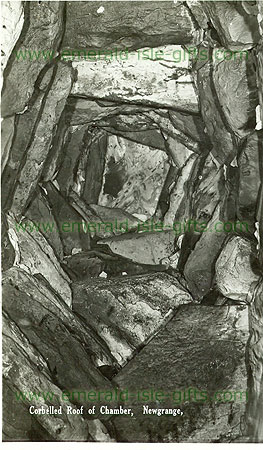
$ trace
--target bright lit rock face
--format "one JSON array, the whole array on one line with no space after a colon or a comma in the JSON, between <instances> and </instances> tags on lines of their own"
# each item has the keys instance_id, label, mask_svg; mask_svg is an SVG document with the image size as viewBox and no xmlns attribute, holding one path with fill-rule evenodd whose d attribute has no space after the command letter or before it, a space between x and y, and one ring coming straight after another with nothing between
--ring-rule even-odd
<instances>
[{"instance_id":1,"label":"bright lit rock face","mask_svg":"<svg viewBox=\"0 0 263 450\"><path fill-rule=\"evenodd\" d=\"M24 13L23 8L22 1L17 1L13 2L9 1L3 1L1 6L2 10L2 46L1 67L2 73L5 68L8 60L13 49L21 32L23 26L24 18Z\"/></svg>"},{"instance_id":2,"label":"bright lit rock face","mask_svg":"<svg viewBox=\"0 0 263 450\"><path fill-rule=\"evenodd\" d=\"M241 301L246 301L249 290L253 282L258 282L259 276L253 270L252 262L251 260L254 252L250 242L238 237L233 237L226 245L220 254L216 262L216 282L219 289L223 295L234 300Z\"/></svg>"},{"instance_id":3,"label":"bright lit rock face","mask_svg":"<svg viewBox=\"0 0 263 450\"><path fill-rule=\"evenodd\" d=\"M4 117L15 113L21 113L27 105L35 89L35 83L41 74L42 69L47 65L51 58L47 57L33 58L33 63L30 55L24 52L42 51L44 42L45 48L50 50L55 57L62 36L63 26L63 4L60 2L29 2L25 5L24 14L25 26L26 30L22 32L21 37L16 44L16 51L11 55L9 73L5 81L2 100L2 113Z\"/></svg>"},{"instance_id":4,"label":"bright lit rock face","mask_svg":"<svg viewBox=\"0 0 263 450\"><path fill-rule=\"evenodd\" d=\"M2 173L2 248L4 336L3 436L5 441L161 442L243 442L252 443L263 442L262 320L263 226L263 96L263 2L167 1L129 1L3 2ZM96 394L126 388L135 398L107 401ZM134 417L100 413L101 404L117 409L119 403L133 409ZM18 392L54 392L54 398L16 400L14 395ZM61 408L61 415L31 415L28 409L31 405ZM137 394L150 388L154 392L176 392L177 398L139 398ZM76 393L68 399L68 405L85 408L82 415L68 415L62 393ZM181 408L183 415L160 414L153 410ZM192 387L189 400L177 397ZM91 416L86 410L94 405L96 410ZM226 399L214 397L218 390Z\"/></svg>"},{"instance_id":5,"label":"bright lit rock face","mask_svg":"<svg viewBox=\"0 0 263 450\"><path fill-rule=\"evenodd\" d=\"M147 147L143 145L115 136L110 136L108 142L108 146L106 155L102 186L98 202L100 206L116 207L120 208L132 214L135 213L145 215L148 219L155 213L161 192L164 185L169 167L168 158L167 154L163 151Z\"/></svg>"},{"instance_id":6,"label":"bright lit rock face","mask_svg":"<svg viewBox=\"0 0 263 450\"><path fill-rule=\"evenodd\" d=\"M122 55L122 58L115 61L115 57L108 61L98 60L95 65L90 61L73 62L73 66L77 72L77 80L74 85L72 92L74 95L106 99L106 100L125 101L142 104L177 107L187 111L198 112L198 101L192 80L186 62L176 62L177 55L184 52L182 47L168 47L154 49L154 54L152 55L149 49L140 49L141 54L137 52L128 56L128 51ZM160 54L165 60L165 64L159 60Z\"/></svg>"}]
</instances>

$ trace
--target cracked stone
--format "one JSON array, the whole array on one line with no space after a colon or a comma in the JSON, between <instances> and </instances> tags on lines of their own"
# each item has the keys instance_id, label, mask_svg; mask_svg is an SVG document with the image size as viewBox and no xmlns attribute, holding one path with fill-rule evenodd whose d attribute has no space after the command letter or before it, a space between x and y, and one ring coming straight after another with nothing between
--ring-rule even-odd
<instances>
[{"instance_id":1,"label":"cracked stone","mask_svg":"<svg viewBox=\"0 0 263 450\"><path fill-rule=\"evenodd\" d=\"M187 260L184 270L184 274L190 291L195 299L200 299L206 295L211 289L215 272L215 264L217 257L220 252L227 235L227 232L215 232L215 224L219 222L219 218L220 208L217 208L211 220L207 225L209 231L203 233L190 254Z\"/></svg>"},{"instance_id":2,"label":"cracked stone","mask_svg":"<svg viewBox=\"0 0 263 450\"><path fill-rule=\"evenodd\" d=\"M92 329L84 325L65 304L40 281L18 268L13 268L6 272L3 281L3 289L5 293L5 300L3 306L8 315L17 325L29 341L45 359L54 380L58 385L69 391L81 387L85 390L111 387L111 383L98 372L98 367L105 364L118 367L115 359L111 355L107 346L102 340L98 340ZM32 313L28 318L28 307ZM78 368L77 375L75 371L76 365ZM19 303L16 302L19 295ZM59 346L60 351L56 352Z\"/></svg>"},{"instance_id":3,"label":"cracked stone","mask_svg":"<svg viewBox=\"0 0 263 450\"><path fill-rule=\"evenodd\" d=\"M55 253L59 260L62 260L64 255L62 242L60 238L59 233L50 229L53 225L57 227L56 222L54 215L53 215L47 198L43 189L37 189L35 198L34 198L26 212L26 217L37 226L39 226L40 231L44 234L45 238L50 245L53 249ZM45 230L43 225L46 225L46 230Z\"/></svg>"},{"instance_id":4,"label":"cracked stone","mask_svg":"<svg viewBox=\"0 0 263 450\"><path fill-rule=\"evenodd\" d=\"M253 378L253 383L251 387L250 397L248 409L248 424L252 438L257 442L261 442L263 439L263 424L262 420L263 414L263 377L262 373L263 363L263 312L262 308L263 304L262 302L263 294L263 284L262 279L257 283L253 283L251 287L251 305L249 317L251 336L249 343L249 362Z\"/></svg>"},{"instance_id":5,"label":"cracked stone","mask_svg":"<svg viewBox=\"0 0 263 450\"><path fill-rule=\"evenodd\" d=\"M39 423L47 432L47 436L51 436L53 440L63 440L67 441L73 439L79 441L85 441L89 438L88 425L79 415L67 414L67 404L62 400L62 391L52 382L52 378L46 363L40 353L31 345L17 326L8 318L4 318L4 322L5 332L3 337L4 365L3 377L9 387L14 395L18 390L22 392L39 392L39 386L43 387L43 392L54 392L54 397L51 404L56 408L62 407L62 415L42 414L36 415L36 419ZM22 403L27 407L27 414L30 414L28 408L33 405L36 409L40 407L39 401L34 398L31 400L26 400ZM50 401L42 399L42 404L45 410L50 406ZM26 414L25 419L26 423L28 418Z\"/></svg>"},{"instance_id":6,"label":"cracked stone","mask_svg":"<svg viewBox=\"0 0 263 450\"><path fill-rule=\"evenodd\" d=\"M49 203L55 219L56 228L53 232L59 234L63 247L63 254L67 256L71 255L74 249L88 250L90 247L90 237L85 228L82 224L83 220L78 211L74 210L67 201L60 193L52 183L48 183L44 186L47 192L47 199Z\"/></svg>"},{"instance_id":7,"label":"cracked stone","mask_svg":"<svg viewBox=\"0 0 263 450\"><path fill-rule=\"evenodd\" d=\"M213 71L208 62L204 66L197 71L197 85L199 92L201 113L210 139L213 146L212 151L213 156L222 164L230 163L235 158L237 151L232 135L226 127L222 118L222 114L218 104L218 102L212 77L213 75Z\"/></svg>"}]
</instances>

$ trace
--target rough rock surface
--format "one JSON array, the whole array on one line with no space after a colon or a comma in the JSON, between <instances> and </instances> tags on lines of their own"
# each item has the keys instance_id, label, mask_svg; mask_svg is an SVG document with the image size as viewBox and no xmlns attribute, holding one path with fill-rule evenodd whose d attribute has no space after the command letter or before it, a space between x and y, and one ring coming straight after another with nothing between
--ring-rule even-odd
<instances>
[{"instance_id":1,"label":"rough rock surface","mask_svg":"<svg viewBox=\"0 0 263 450\"><path fill-rule=\"evenodd\" d=\"M104 131L98 130L98 132L92 133L87 137L91 139L89 139L86 145L87 149L87 155L86 166L84 170L85 183L83 185L82 192L82 196L86 203L98 203L99 196L100 194L105 166L105 156L107 152L108 140L108 135Z\"/></svg>"},{"instance_id":2,"label":"rough rock surface","mask_svg":"<svg viewBox=\"0 0 263 450\"><path fill-rule=\"evenodd\" d=\"M163 151L154 149L114 136L110 136L106 157L103 179L100 195L97 203L102 206L108 206L121 208L132 214L135 213L142 214L149 218L154 214L159 198L168 170L168 160L167 156ZM137 163L140 169L138 171Z\"/></svg>"},{"instance_id":3,"label":"rough rock surface","mask_svg":"<svg viewBox=\"0 0 263 450\"><path fill-rule=\"evenodd\" d=\"M172 227L174 222L179 221L179 223L182 223L190 217L190 212L188 206L188 194L190 190L191 178L194 168L196 161L196 155L192 155L186 160L185 164L182 164L181 170L177 178L171 186L170 188L170 192L169 207L164 217L164 221L166 225Z\"/></svg>"},{"instance_id":4,"label":"rough rock surface","mask_svg":"<svg viewBox=\"0 0 263 450\"><path fill-rule=\"evenodd\" d=\"M190 254L186 262L184 269L184 274L188 284L189 289L194 298L200 299L206 295L212 287L213 280L215 272L215 263L219 254L224 241L226 240L227 233L221 230L218 232L214 231L215 226L219 221L219 208L217 208L211 220L207 225L210 231L206 232L200 233L200 237L193 250Z\"/></svg>"},{"instance_id":5,"label":"rough rock surface","mask_svg":"<svg viewBox=\"0 0 263 450\"><path fill-rule=\"evenodd\" d=\"M196 188L194 192L193 208L194 212L194 217L201 222L203 221L208 222L212 217L218 204L222 202L226 190L224 171L221 165L213 155L209 152L202 166L201 174L198 176L198 180L196 184Z\"/></svg>"},{"instance_id":6,"label":"rough rock surface","mask_svg":"<svg viewBox=\"0 0 263 450\"><path fill-rule=\"evenodd\" d=\"M113 380L122 388L135 395L123 404L133 406L134 415L133 419L122 416L116 417L114 421L119 441L124 442L202 442L228 442L242 436L242 424L245 411L246 383L245 349L248 336L248 308L236 307L211 307L188 305L182 305L178 310L175 316L141 352L132 359ZM143 408L147 406L151 409L171 408L183 410L183 415L143 415ZM235 401L227 396L228 401L215 401L214 394L221 391L243 392L243 401ZM188 388L193 388L189 397ZM159 398L152 397L158 392ZM138 401L138 392L141 397ZM208 327L211 322L213 327ZM196 397L193 396L196 389Z\"/></svg>"},{"instance_id":7,"label":"rough rock surface","mask_svg":"<svg viewBox=\"0 0 263 450\"><path fill-rule=\"evenodd\" d=\"M2 147L1 156L1 172L3 172L7 162L9 158L11 145L12 145L12 141L14 134L14 122L15 118L16 117L12 116L2 120L1 127L1 143Z\"/></svg>"},{"instance_id":8,"label":"rough rock surface","mask_svg":"<svg viewBox=\"0 0 263 450\"><path fill-rule=\"evenodd\" d=\"M213 145L212 153L217 160L222 164L225 163L229 163L235 158L237 151L233 137L231 133L226 127L225 120L223 113L218 104L216 92L212 76L213 76L213 67L209 61L198 70L197 75L197 84L202 101L200 106L203 119L206 125L207 132Z\"/></svg>"},{"instance_id":9,"label":"rough rock surface","mask_svg":"<svg viewBox=\"0 0 263 450\"><path fill-rule=\"evenodd\" d=\"M128 233L118 237L106 238L98 242L98 244L108 245L113 253L123 256L139 264L150 264L155 265L162 264L163 261L174 253L175 247L176 235L174 231L163 231L158 223L150 224L145 223L143 224L139 224L139 229L146 230L139 233ZM151 232L151 226L155 231Z\"/></svg>"},{"instance_id":10,"label":"rough rock surface","mask_svg":"<svg viewBox=\"0 0 263 450\"><path fill-rule=\"evenodd\" d=\"M99 9L100 5L90 1L84 2L75 2L69 1L67 7L67 15L66 28L63 43L63 48L78 49L102 49L102 51L118 48L119 49L133 49L140 48L144 46L155 47L167 44L177 44L192 43L198 35L195 31L194 23L188 10L182 2L175 4L171 2L165 2L161 4L157 1L152 2L138 1L135 9L129 2L123 6L112 2L104 4L103 9ZM74 25L78 22L78 28Z\"/></svg>"},{"instance_id":11,"label":"rough rock surface","mask_svg":"<svg viewBox=\"0 0 263 450\"><path fill-rule=\"evenodd\" d=\"M249 14L242 6L241 2L237 4L234 4L230 2L217 2L209 1L204 5L204 9L209 19L212 23L218 34L219 38L225 47L232 50L249 49L258 43L260 35L256 16L253 14Z\"/></svg>"},{"instance_id":12,"label":"rough rock surface","mask_svg":"<svg viewBox=\"0 0 263 450\"><path fill-rule=\"evenodd\" d=\"M11 268L5 275L3 282L5 297L3 308L29 340L39 351L46 360L51 371L58 385L69 391L81 386L85 389L111 386L108 380L103 377L96 368L102 365L117 365L103 341L99 341L91 329L84 325L72 312L54 293L50 292L47 286L36 278L29 275L21 269ZM30 319L27 313L29 307L31 312ZM74 369L77 364L78 371L76 375ZM20 300L18 305L17 301L18 295ZM56 350L60 346L59 354Z\"/></svg>"},{"instance_id":13,"label":"rough rock surface","mask_svg":"<svg viewBox=\"0 0 263 450\"><path fill-rule=\"evenodd\" d=\"M214 83L219 102L222 107L222 110L232 130L241 138L249 134L254 131L256 123L255 110L258 104L258 94L255 68L254 61L254 55L250 53L246 55L241 54L230 60L224 59L220 61L216 61L214 65L213 76ZM226 49L218 49L213 52L218 52L217 59L222 58L219 52L223 53ZM242 97L239 93L243 92ZM227 90L228 95L225 94Z\"/></svg>"},{"instance_id":14,"label":"rough rock surface","mask_svg":"<svg viewBox=\"0 0 263 450\"><path fill-rule=\"evenodd\" d=\"M134 352L142 346L175 312L177 307L181 304L192 302L192 297L183 287L177 279L166 274L159 273L150 275L137 277L124 277L113 280L94 280L87 282L73 283L73 310L83 317L86 323L94 327L99 335L107 344L117 361L122 365L133 356Z\"/></svg>"},{"instance_id":15,"label":"rough rock surface","mask_svg":"<svg viewBox=\"0 0 263 450\"><path fill-rule=\"evenodd\" d=\"M37 189L35 197L30 204L25 214L30 221L35 224L36 230L39 226L39 231L44 235L47 241L53 249L55 253L59 260L63 259L64 254L63 249L63 245L58 232L53 232L53 227L57 227L57 223L53 214L45 193L43 189ZM46 229L42 228L42 224L45 225Z\"/></svg>"},{"instance_id":16,"label":"rough rock surface","mask_svg":"<svg viewBox=\"0 0 263 450\"><path fill-rule=\"evenodd\" d=\"M52 183L46 183L45 188L48 195L48 199L51 207L54 212L55 222L58 225L54 232L60 235L63 246L64 255L71 255L75 251L88 250L90 246L90 235L84 231L82 224L82 218L80 214L72 208Z\"/></svg>"},{"instance_id":17,"label":"rough rock surface","mask_svg":"<svg viewBox=\"0 0 263 450\"><path fill-rule=\"evenodd\" d=\"M14 197L11 209L17 215L21 214L27 205L40 177L44 162L50 149L52 135L56 127L56 123L60 116L65 105L66 99L70 91L72 82L72 71L70 66L59 63L54 69L52 77L52 85L45 101L42 113L39 118L33 137L32 143L28 149L26 160L24 165L20 173L18 182L15 190Z\"/></svg>"},{"instance_id":18,"label":"rough rock surface","mask_svg":"<svg viewBox=\"0 0 263 450\"><path fill-rule=\"evenodd\" d=\"M86 137L86 126L81 126L79 127L69 127L67 130L67 136L65 136L62 148L59 153L64 155L63 159L59 165L56 164L56 168L58 171L57 176L55 177L62 195L67 196L74 185L76 181L75 170L78 164L78 161L80 157L83 145L83 142ZM44 181L48 181L46 175L44 179ZM53 176L49 178L51 181L54 177Z\"/></svg>"},{"instance_id":19,"label":"rough rock surface","mask_svg":"<svg viewBox=\"0 0 263 450\"><path fill-rule=\"evenodd\" d=\"M132 103L156 105L163 107L174 107L193 112L198 112L198 100L188 68L187 61L182 63L178 68L178 63L174 62L171 56L178 48L176 47L168 48L159 48L155 51L162 51L164 56L168 52L167 60L165 65L157 59L153 59L146 54L147 58L140 60L138 56L130 54L127 60L116 60L112 59L105 61L98 59L95 66L89 61L80 61L72 63L73 67L77 72L77 81L73 84L72 94L77 96L109 100L114 101L126 101ZM150 51L145 48L145 52Z\"/></svg>"},{"instance_id":20,"label":"rough rock surface","mask_svg":"<svg viewBox=\"0 0 263 450\"><path fill-rule=\"evenodd\" d=\"M260 156L262 148L263 136L263 132L257 132L248 137L238 159L238 164L240 169L239 182L238 205L238 217L240 220L245 219L249 219L253 222L255 221L257 200L258 200L260 184Z\"/></svg>"},{"instance_id":21,"label":"rough rock surface","mask_svg":"<svg viewBox=\"0 0 263 450\"><path fill-rule=\"evenodd\" d=\"M20 173L21 167L24 163L26 156L28 147L30 144L38 118L42 102L48 89L48 82L44 82L41 86L38 86L36 95L31 100L27 110L22 114L18 114L15 116L14 123L15 130L7 161L3 171L2 180L2 204L4 209L8 210L11 206L17 179ZM46 72L46 78L49 78L45 81L50 81L52 73L52 69ZM3 128L5 129L6 120L11 120L8 118L3 120Z\"/></svg>"},{"instance_id":22,"label":"rough rock surface","mask_svg":"<svg viewBox=\"0 0 263 450\"><path fill-rule=\"evenodd\" d=\"M55 408L61 407L61 415L43 414L38 414L35 419L38 423L38 428L42 428L42 432L36 429L38 435L45 435L44 430L46 431L46 440L63 441L86 441L91 439L88 423L79 414L67 414L67 406L75 407L69 402L66 404L62 399L62 391L52 380L52 375L45 360L39 352L29 342L13 321L4 315L4 322L3 349L4 354L3 365L3 374L4 380L11 391L12 399L11 407L17 392L39 392L39 388L44 392L54 393L51 405ZM35 440L36 437L32 434L34 427L31 428L31 421L29 417L28 407L32 406L37 409L42 407L46 410L50 405L50 400L38 399L23 399L23 404L28 408L23 410L23 422L28 425L28 429L24 430L24 440ZM109 440L107 434L104 432L104 441ZM99 428L95 424L94 431ZM19 411L20 404L18 404L17 410ZM6 418L10 420L7 414Z\"/></svg>"},{"instance_id":23,"label":"rough rock surface","mask_svg":"<svg viewBox=\"0 0 263 450\"><path fill-rule=\"evenodd\" d=\"M25 23L18 42L16 46L16 53L12 55L8 62L10 65L9 73L5 81L2 100L2 113L4 117L16 113L21 113L24 109L34 91L34 84L43 69L50 60L49 56L37 58L30 57L27 52L40 52L44 41L46 51L53 51L55 56L59 46L62 35L63 27L63 11L64 5L60 2L28 2L25 6Z\"/></svg>"},{"instance_id":24,"label":"rough rock surface","mask_svg":"<svg viewBox=\"0 0 263 450\"><path fill-rule=\"evenodd\" d=\"M251 306L249 318L250 323L250 327L252 331L249 343L249 360L253 378L253 382L251 386L248 413L249 418L248 423L249 428L255 442L261 442L263 439L263 400L263 356L263 314L262 310L263 306L263 284L261 279L258 283L254 283L251 287Z\"/></svg>"},{"instance_id":25,"label":"rough rock surface","mask_svg":"<svg viewBox=\"0 0 263 450\"><path fill-rule=\"evenodd\" d=\"M6 66L7 62L19 36L21 32L23 26L24 16L23 6L22 1L18 1L14 2L10 1L3 1L2 4L2 39L1 48L2 52L1 63L1 72L3 72Z\"/></svg>"},{"instance_id":26,"label":"rough rock surface","mask_svg":"<svg viewBox=\"0 0 263 450\"><path fill-rule=\"evenodd\" d=\"M72 300L72 296L68 277L61 267L57 258L56 257L54 252L44 237L39 231L35 229L33 222L28 221L20 222L16 222L12 217L8 217L8 232L10 240L15 252L14 266L20 267L30 274L34 275L37 274L41 275L49 284L52 289L59 295L68 306L71 306Z\"/></svg>"},{"instance_id":27,"label":"rough rock surface","mask_svg":"<svg viewBox=\"0 0 263 450\"><path fill-rule=\"evenodd\" d=\"M5 354L3 375L6 380L12 378L14 383L13 390L17 389L23 391L26 387L38 389L40 379L42 386L47 388L47 392L51 392L55 391L58 399L54 402L56 407L60 406L59 397L60 391L51 381L51 379L46 362L37 351L28 342L24 336L12 321L7 319L5 322L4 345ZM73 416L73 420L67 416L64 411L63 419L56 418L55 421L48 415L39 415L40 420L54 438L59 434L63 433L66 440L73 436L77 437L79 433L82 438L88 436L86 427L82 420ZM49 403L42 401L43 406L47 407ZM34 401L33 406L38 407L39 403ZM74 434L74 421L77 428ZM30 379L30 384L27 383ZM67 426L64 425L68 422Z\"/></svg>"},{"instance_id":28,"label":"rough rock surface","mask_svg":"<svg viewBox=\"0 0 263 450\"><path fill-rule=\"evenodd\" d=\"M221 293L225 296L234 300L238 301L249 302L247 297L251 284L259 280L259 274L256 273L256 267L253 268L253 262L254 248L253 243L238 236L234 236L228 241L217 259L215 268L216 274L216 283Z\"/></svg>"}]
</instances>

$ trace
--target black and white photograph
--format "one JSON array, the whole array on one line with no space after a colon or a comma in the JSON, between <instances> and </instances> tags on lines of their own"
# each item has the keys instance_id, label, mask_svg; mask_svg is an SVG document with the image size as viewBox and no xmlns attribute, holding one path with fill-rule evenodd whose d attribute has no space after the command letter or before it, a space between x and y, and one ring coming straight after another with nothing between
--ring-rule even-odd
<instances>
[{"instance_id":1,"label":"black and white photograph","mask_svg":"<svg viewBox=\"0 0 263 450\"><path fill-rule=\"evenodd\" d=\"M1 86L2 336L2 443L106 443L111 447L117 443L165 444L250 444L263 444L263 0L245 0L41 1L1 1Z\"/></svg>"}]
</instances>

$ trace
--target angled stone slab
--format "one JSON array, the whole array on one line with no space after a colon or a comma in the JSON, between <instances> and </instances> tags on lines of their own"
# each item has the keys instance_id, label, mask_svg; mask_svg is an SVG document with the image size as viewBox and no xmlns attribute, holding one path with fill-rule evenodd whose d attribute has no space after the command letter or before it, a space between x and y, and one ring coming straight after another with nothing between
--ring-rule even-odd
<instances>
[{"instance_id":1,"label":"angled stone slab","mask_svg":"<svg viewBox=\"0 0 263 450\"><path fill-rule=\"evenodd\" d=\"M213 78L217 96L228 123L235 134L240 138L250 135L255 129L256 121L256 116L255 111L259 102L255 63L253 53L249 52L242 52L232 55L231 59L229 58L230 52L223 48L213 50L214 63Z\"/></svg>"},{"instance_id":2,"label":"angled stone slab","mask_svg":"<svg viewBox=\"0 0 263 450\"><path fill-rule=\"evenodd\" d=\"M97 279L73 283L73 310L79 314L97 333L107 344L116 360L123 365L132 357L137 350L143 346L174 313L179 305L193 301L192 297L180 283L177 278L164 273L155 273L146 275L109 279L111 280Z\"/></svg>"},{"instance_id":3,"label":"angled stone slab","mask_svg":"<svg viewBox=\"0 0 263 450\"><path fill-rule=\"evenodd\" d=\"M202 7L220 37L224 46L229 49L234 50L249 49L255 46L258 42L260 38L259 28L256 15L250 11L246 11L245 4L235 4L232 2L218 2L208 1L204 3L201 2Z\"/></svg>"},{"instance_id":4,"label":"angled stone slab","mask_svg":"<svg viewBox=\"0 0 263 450\"><path fill-rule=\"evenodd\" d=\"M70 308L72 301L72 296L70 286L70 279L61 267L57 258L52 248L45 238L30 220L27 220L23 222L17 222L12 216L8 216L8 235L15 252L14 266L21 268L31 275L41 275L48 282L50 286Z\"/></svg>"},{"instance_id":5,"label":"angled stone slab","mask_svg":"<svg viewBox=\"0 0 263 450\"><path fill-rule=\"evenodd\" d=\"M51 372L47 363L40 353L28 340L21 330L5 313L3 323L4 327L3 340L3 376L6 392L8 388L8 396L4 398L9 400L9 411L4 410L5 414L3 418L4 427L6 431L10 430L10 421L12 421L11 436L11 441L28 440L32 442L32 440L75 441L113 441L109 436L105 427L99 420L94 420L90 427L88 421L80 414L70 414L67 410L69 406L75 409L75 405L64 399L63 390L54 383L54 376ZM57 409L58 413L30 414L29 407L36 409L41 408L45 410L49 408ZM38 398L33 395L31 399L27 397L31 393L40 394ZM24 398L16 400L20 392ZM20 419L24 423L21 428ZM17 414L13 414L15 409Z\"/></svg>"},{"instance_id":6,"label":"angled stone slab","mask_svg":"<svg viewBox=\"0 0 263 450\"><path fill-rule=\"evenodd\" d=\"M39 226L40 232L44 235L46 240L50 244L59 260L62 260L64 255L63 252L63 246L59 234L56 230L50 231L52 227L57 228L56 221L48 202L47 198L43 189L40 188L36 189L36 194L33 200L30 204L25 214L28 219L37 226Z\"/></svg>"},{"instance_id":7,"label":"angled stone slab","mask_svg":"<svg viewBox=\"0 0 263 450\"><path fill-rule=\"evenodd\" d=\"M213 156L218 160L220 164L229 164L234 159L237 154L237 148L232 134L226 126L221 107L215 94L215 88L213 80L213 68L210 64L210 62L206 62L197 72L197 88L199 92L201 113L203 118L208 135L213 146L212 151Z\"/></svg>"},{"instance_id":8,"label":"angled stone slab","mask_svg":"<svg viewBox=\"0 0 263 450\"><path fill-rule=\"evenodd\" d=\"M12 268L3 275L3 309L17 325L31 343L41 354L45 359L57 384L68 391L80 389L81 391L111 386L109 381L99 372L98 367L105 365L119 367L106 344L94 333L90 327L84 325L64 303L40 280L17 268Z\"/></svg>"},{"instance_id":9,"label":"angled stone slab","mask_svg":"<svg viewBox=\"0 0 263 450\"><path fill-rule=\"evenodd\" d=\"M249 334L248 329L248 307L215 307L189 305L180 306L175 316L118 374L114 379L121 389L127 389L128 400L123 403L123 407L133 408L134 417L120 416L113 418L119 442L163 442L167 443L178 442L232 442L236 439L242 440L242 423L245 410L247 394L246 346ZM169 409L175 410L175 415L158 415L156 409ZM147 414L148 409L155 409L155 413ZM178 408L184 413L177 412Z\"/></svg>"},{"instance_id":10,"label":"angled stone slab","mask_svg":"<svg viewBox=\"0 0 263 450\"><path fill-rule=\"evenodd\" d=\"M260 158L263 148L263 131L259 131L250 135L247 139L238 157L239 175L238 204L238 216L239 220L248 221L250 230L254 226L257 204L260 204L259 196L260 184L260 175L261 169Z\"/></svg>"},{"instance_id":11,"label":"angled stone slab","mask_svg":"<svg viewBox=\"0 0 263 450\"><path fill-rule=\"evenodd\" d=\"M25 5L24 12L25 22L15 49L8 62L9 70L6 77L2 100L2 116L8 116L15 113L21 113L29 101L34 91L36 81L41 71L57 54L57 50L62 37L63 27L63 17L64 5L60 2L51 2L49 1L41 3L34 1Z\"/></svg>"},{"instance_id":12,"label":"angled stone slab","mask_svg":"<svg viewBox=\"0 0 263 450\"><path fill-rule=\"evenodd\" d=\"M48 155L53 135L55 134L57 123L63 111L67 97L70 91L72 83L72 68L64 63L59 62L55 67L53 72L51 85L44 103L43 108L38 111L39 116L33 134L32 139L25 155L25 161L17 179L12 202L11 209L17 216L21 215L31 199L40 177L44 166L45 161Z\"/></svg>"},{"instance_id":13,"label":"angled stone slab","mask_svg":"<svg viewBox=\"0 0 263 450\"><path fill-rule=\"evenodd\" d=\"M249 342L248 350L249 354L249 363L252 374L252 379L250 385L250 392L248 412L248 425L250 436L254 442L263 442L263 281L261 277L260 282L251 284L250 295L251 305L249 313L249 318L251 334L251 338Z\"/></svg>"},{"instance_id":14,"label":"angled stone slab","mask_svg":"<svg viewBox=\"0 0 263 450\"><path fill-rule=\"evenodd\" d=\"M162 261L165 260L174 253L175 248L176 234L174 231L158 229L158 223L152 226L156 226L156 231L150 231L150 225L144 224L138 224L137 230L141 228L145 232L137 233L128 233L120 236L110 237L99 241L98 244L107 245L113 253L127 258L139 264L148 264L155 265L162 264ZM148 225L148 231L146 230Z\"/></svg>"},{"instance_id":15,"label":"angled stone slab","mask_svg":"<svg viewBox=\"0 0 263 450\"><path fill-rule=\"evenodd\" d=\"M48 201L53 213L57 227L54 231L55 233L59 233L63 246L64 256L72 255L75 251L88 250L90 247L90 237L86 230L83 228L81 215L74 209L66 199L58 190L53 183L49 182L45 186Z\"/></svg>"},{"instance_id":16,"label":"angled stone slab","mask_svg":"<svg viewBox=\"0 0 263 450\"><path fill-rule=\"evenodd\" d=\"M33 397L31 400L25 399L22 403L28 408L24 413L29 414L28 410L31 405L35 409L43 407L45 410L51 405L57 409L61 406L61 414L56 415L48 414L36 414L36 419L40 424L54 440L87 440L89 436L88 428L83 418L78 415L67 414L67 405L62 399L62 391L52 382L52 378L47 364L41 355L29 342L17 326L8 317L4 317L3 352L4 356L3 361L4 366L3 375L15 398L15 393L20 392L24 393L35 392L54 393L52 402L43 398L37 399ZM27 414L25 420L27 421Z\"/></svg>"},{"instance_id":17,"label":"angled stone slab","mask_svg":"<svg viewBox=\"0 0 263 450\"><path fill-rule=\"evenodd\" d=\"M220 253L222 246L228 234L222 230L221 232L217 232L215 227L218 222L219 224L220 214L220 207L217 207L211 220L206 226L207 230L203 232L187 260L184 269L184 274L187 281L188 288L194 297L199 300L207 294L212 286L215 273L215 264L217 258Z\"/></svg>"}]
</instances>

